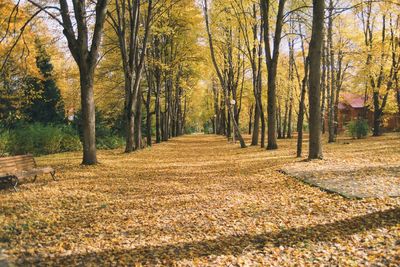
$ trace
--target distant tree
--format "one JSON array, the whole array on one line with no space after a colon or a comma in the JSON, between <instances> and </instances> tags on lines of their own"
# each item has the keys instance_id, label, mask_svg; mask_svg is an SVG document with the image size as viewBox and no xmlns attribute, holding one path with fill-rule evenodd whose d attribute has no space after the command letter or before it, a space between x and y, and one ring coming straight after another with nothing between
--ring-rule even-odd
<instances>
[{"instance_id":1,"label":"distant tree","mask_svg":"<svg viewBox=\"0 0 400 267\"><path fill-rule=\"evenodd\" d=\"M39 39L36 39L36 47L37 51L36 62L37 67L43 79L41 79L34 77L30 77L26 79L28 84L26 90L32 90L35 92L26 92L26 94L33 96L30 103L24 108L24 113L29 121L45 123L61 123L64 119L64 104L62 99L60 90L57 86L53 71L53 67L50 56L47 52L44 46Z\"/></svg>"}]
</instances>

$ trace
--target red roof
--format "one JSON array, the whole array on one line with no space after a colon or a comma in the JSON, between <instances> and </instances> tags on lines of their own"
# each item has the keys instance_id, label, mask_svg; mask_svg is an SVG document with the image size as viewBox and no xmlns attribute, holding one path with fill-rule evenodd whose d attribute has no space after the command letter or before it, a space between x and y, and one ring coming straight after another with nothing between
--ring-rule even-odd
<instances>
[{"instance_id":1,"label":"red roof","mask_svg":"<svg viewBox=\"0 0 400 267\"><path fill-rule=\"evenodd\" d=\"M347 92L343 92L340 94L341 98L338 108L341 109L345 109L347 105L348 106L352 106L351 107L356 109L359 108L364 108L365 98L362 96L352 93Z\"/></svg>"}]
</instances>

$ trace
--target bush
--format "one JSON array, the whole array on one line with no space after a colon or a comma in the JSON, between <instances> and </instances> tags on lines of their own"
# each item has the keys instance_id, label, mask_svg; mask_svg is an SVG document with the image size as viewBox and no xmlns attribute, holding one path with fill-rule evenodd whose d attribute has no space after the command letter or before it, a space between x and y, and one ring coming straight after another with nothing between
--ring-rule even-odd
<instances>
[{"instance_id":1,"label":"bush","mask_svg":"<svg viewBox=\"0 0 400 267\"><path fill-rule=\"evenodd\" d=\"M74 131L68 127L60 126L55 126L49 125L47 126L37 123L29 125L21 126L19 128L11 130L10 133L8 143L8 153L16 155L30 153L34 155L42 155L70 151L76 151L81 149L79 137Z\"/></svg>"},{"instance_id":2,"label":"bush","mask_svg":"<svg viewBox=\"0 0 400 267\"><path fill-rule=\"evenodd\" d=\"M367 121L363 119L357 119L359 120L351 121L347 126L348 130L351 136L354 138L360 139L366 137L368 134L369 130L369 126Z\"/></svg>"},{"instance_id":3,"label":"bush","mask_svg":"<svg viewBox=\"0 0 400 267\"><path fill-rule=\"evenodd\" d=\"M77 129L71 126L61 125L45 125L38 123L33 124L19 124L16 128L8 130L0 130L0 156L10 155L31 154L36 156L65 152L82 150L82 144ZM108 134L97 138L97 148L102 149L114 149L122 147L125 141L121 136L113 134L109 129L104 128L103 135L108 130Z\"/></svg>"},{"instance_id":4,"label":"bush","mask_svg":"<svg viewBox=\"0 0 400 267\"><path fill-rule=\"evenodd\" d=\"M59 152L78 151L82 150L82 144L78 135L64 134L62 139L61 142L61 151Z\"/></svg>"},{"instance_id":5,"label":"bush","mask_svg":"<svg viewBox=\"0 0 400 267\"><path fill-rule=\"evenodd\" d=\"M82 144L80 140L78 132L71 126L62 126L61 129L63 133L62 139L61 142L61 152L78 151L82 150Z\"/></svg>"},{"instance_id":6,"label":"bush","mask_svg":"<svg viewBox=\"0 0 400 267\"><path fill-rule=\"evenodd\" d=\"M123 138L118 136L113 136L109 135L111 136L106 136L101 138L97 138L97 148L100 149L114 149L118 148L123 147L125 142Z\"/></svg>"},{"instance_id":7,"label":"bush","mask_svg":"<svg viewBox=\"0 0 400 267\"><path fill-rule=\"evenodd\" d=\"M60 129L50 126L44 126L40 124L33 124L27 126L21 127L11 131L10 135L9 144L10 153L15 155L20 154L24 154L31 153L35 155L51 154L60 151L62 137L62 133Z\"/></svg>"},{"instance_id":8,"label":"bush","mask_svg":"<svg viewBox=\"0 0 400 267\"><path fill-rule=\"evenodd\" d=\"M8 155L8 147L9 137L9 133L8 131L4 131L0 130L0 156L4 156Z\"/></svg>"}]
</instances>

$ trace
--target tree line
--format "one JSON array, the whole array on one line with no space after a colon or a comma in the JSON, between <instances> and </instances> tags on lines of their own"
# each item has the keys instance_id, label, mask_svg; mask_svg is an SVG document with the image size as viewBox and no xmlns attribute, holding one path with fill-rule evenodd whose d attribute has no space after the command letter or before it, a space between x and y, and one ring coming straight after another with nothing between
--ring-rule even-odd
<instances>
[{"instance_id":1,"label":"tree line","mask_svg":"<svg viewBox=\"0 0 400 267\"><path fill-rule=\"evenodd\" d=\"M106 72L107 76L123 82L124 86L120 88L124 104L121 119L126 142L125 151L127 153L152 145L153 124L155 124L155 142L159 143L184 133L190 92L197 80L195 72L200 57L196 45L198 31L190 31L197 26L197 10L192 1L171 1L167 0L151 1L130 0L100 1L95 2L85 1L70 1L61 0L56 3L31 0L25 6L19 1L9 8L3 42L7 55L3 60L2 72L10 63L10 57L24 40L26 34L31 29L29 25L41 19L41 15L57 24L61 29L70 52L76 64L79 75L80 117L82 123L83 165L97 164L96 141L96 123L95 86L108 77L97 77L95 71L104 68L107 62L113 62L115 68ZM26 15L22 19L18 11L23 9ZM119 112L115 106L114 112ZM18 24L14 23L18 19Z\"/></svg>"},{"instance_id":2,"label":"tree line","mask_svg":"<svg viewBox=\"0 0 400 267\"><path fill-rule=\"evenodd\" d=\"M99 103L107 102L108 112L120 122L125 141L125 152L129 153L183 134L192 120L202 120L204 125L210 123L213 132L238 141L243 148L247 146L242 135L245 129L251 136L251 145L273 150L278 148L278 138L293 138L293 132L297 132L297 156L302 156L303 132L308 127L309 135L309 159L322 158L322 134L327 132L329 142L335 142L338 131L338 121L340 94L346 90L364 95L364 118L371 109L374 122L373 135L380 136L384 114L393 111L395 105L400 113L400 92L398 78L400 60L399 37L399 5L391 1L356 0L352 1L328 0L299 1L295 0L258 1L238 0L225 1L157 0L38 1L29 0L6 3L0 34L1 74L13 67L13 60L25 66L32 66L29 55L30 32L41 28L40 21L51 21L51 25L56 24L75 63L79 86L78 96L82 123L83 164L97 164L96 141L96 116ZM46 82L49 76L44 69L39 77ZM357 24L349 26L348 22L356 16ZM57 84L47 81L47 85L54 88Z\"/></svg>"},{"instance_id":3,"label":"tree line","mask_svg":"<svg viewBox=\"0 0 400 267\"><path fill-rule=\"evenodd\" d=\"M215 116L210 118L216 133L239 139L241 146L246 146L240 134L240 116L243 106L247 104L248 133L252 135L251 145L259 145L269 150L278 149L277 138L291 138L295 128L297 135L297 156L302 157L303 131L306 124L310 135L309 142L309 159L322 158L321 134L328 133L328 142L335 142L338 131L340 93L351 92L364 96L362 119L367 119L369 110L373 111L373 136L382 135L382 126L385 113L400 114L399 89L398 79L400 54L399 5L390 1L346 1L334 0L305 2L284 0L274 1L263 0L258 2L241 0L223 1L211 1L203 0L202 5L210 53L219 87L215 81L212 85L212 93ZM354 17L358 18L355 25L346 24ZM252 88L252 93L242 84L252 80L247 86ZM266 115L263 107L266 102Z\"/></svg>"}]
</instances>

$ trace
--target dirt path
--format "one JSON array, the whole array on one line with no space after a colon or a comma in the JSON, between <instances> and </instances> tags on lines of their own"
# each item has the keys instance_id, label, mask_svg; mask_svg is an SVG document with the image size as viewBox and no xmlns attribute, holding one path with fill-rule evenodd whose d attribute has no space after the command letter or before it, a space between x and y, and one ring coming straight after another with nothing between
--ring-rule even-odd
<instances>
[{"instance_id":1,"label":"dirt path","mask_svg":"<svg viewBox=\"0 0 400 267\"><path fill-rule=\"evenodd\" d=\"M301 265L318 265L325 264L342 265L374 263L400 265L400 198L390 198L371 200L347 200L339 196L326 193L303 184L278 172L284 164L294 161L295 140L282 142L278 151L270 152L254 147L243 149L228 143L222 137L195 135L182 137L130 155L125 155L118 151L100 152L101 164L95 167L81 167L79 153L70 153L39 158L41 164L55 166L58 170L60 182L51 182L43 176L38 183L22 185L19 193L0 191L0 246L10 262L22 265L29 264L58 265L113 263L117 265L140 263L147 265L190 265L209 266L235 264L243 266L254 265L288 266L297 263ZM341 146L329 148L340 153Z\"/></svg>"}]
</instances>

